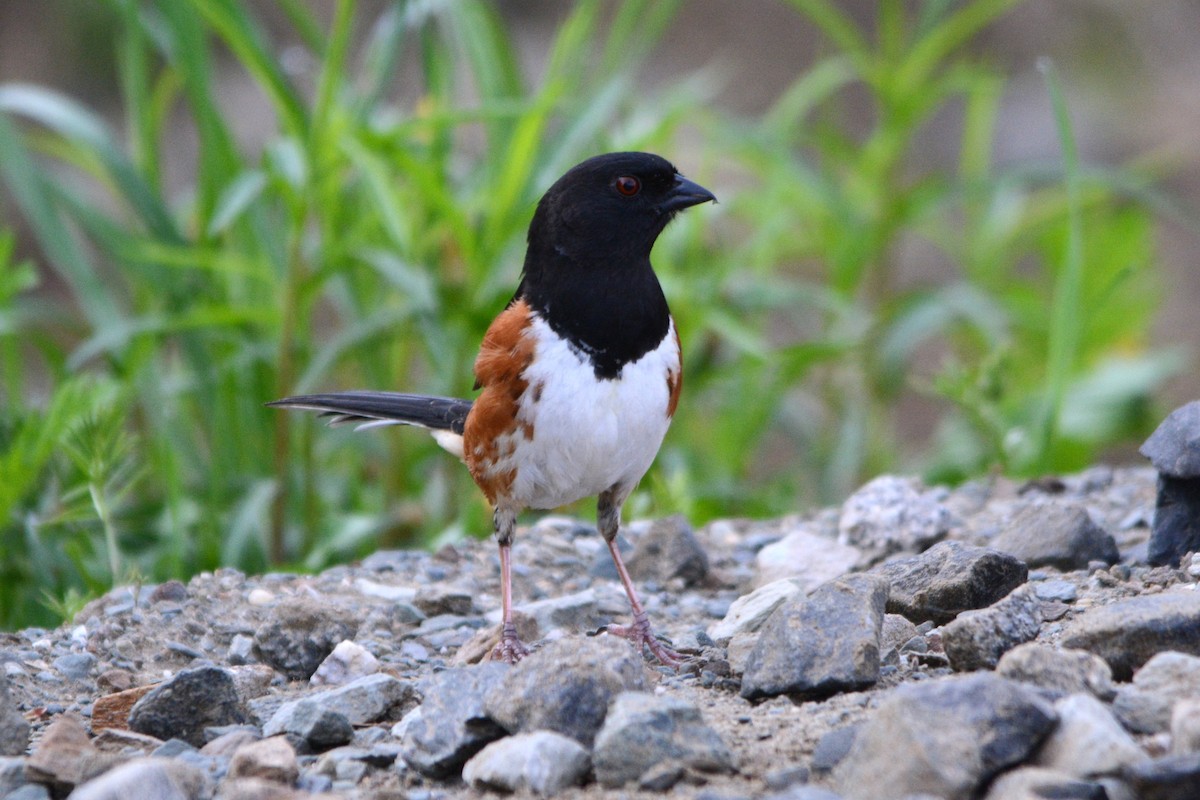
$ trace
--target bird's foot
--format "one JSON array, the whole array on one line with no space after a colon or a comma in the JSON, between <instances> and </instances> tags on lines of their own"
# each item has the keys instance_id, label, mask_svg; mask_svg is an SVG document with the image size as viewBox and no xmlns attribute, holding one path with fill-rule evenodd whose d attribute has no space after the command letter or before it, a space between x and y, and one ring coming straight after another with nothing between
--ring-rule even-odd
<instances>
[{"instance_id":1,"label":"bird's foot","mask_svg":"<svg viewBox=\"0 0 1200 800\"><path fill-rule=\"evenodd\" d=\"M620 636L631 641L640 654L643 646L647 647L658 661L665 666L676 669L684 663L684 656L662 643L654 636L648 616L643 610L634 614L633 622L630 626L612 625L607 625L607 632L613 635Z\"/></svg>"},{"instance_id":2,"label":"bird's foot","mask_svg":"<svg viewBox=\"0 0 1200 800\"><path fill-rule=\"evenodd\" d=\"M529 650L521 641L518 636L516 626L513 622L507 622L502 627L500 640L490 653L489 659L495 661L499 660L511 664L515 664L529 654Z\"/></svg>"}]
</instances>

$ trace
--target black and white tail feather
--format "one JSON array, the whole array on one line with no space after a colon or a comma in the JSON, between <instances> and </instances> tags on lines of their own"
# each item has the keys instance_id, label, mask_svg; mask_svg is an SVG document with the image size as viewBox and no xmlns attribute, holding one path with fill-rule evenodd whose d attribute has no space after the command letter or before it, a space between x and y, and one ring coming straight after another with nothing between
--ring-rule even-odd
<instances>
[{"instance_id":1,"label":"black and white tail feather","mask_svg":"<svg viewBox=\"0 0 1200 800\"><path fill-rule=\"evenodd\" d=\"M267 403L268 406L303 409L321 412L321 417L328 417L330 425L355 424L355 431L391 425L408 425L424 428L430 431L440 446L462 459L462 432L473 402L465 399L373 391L346 391L340 392L293 396Z\"/></svg>"}]
</instances>

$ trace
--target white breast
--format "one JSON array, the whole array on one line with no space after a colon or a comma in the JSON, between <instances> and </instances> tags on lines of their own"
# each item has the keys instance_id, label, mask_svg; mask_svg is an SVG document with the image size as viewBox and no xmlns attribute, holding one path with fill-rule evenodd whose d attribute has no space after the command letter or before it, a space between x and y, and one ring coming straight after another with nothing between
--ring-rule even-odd
<instances>
[{"instance_id":1,"label":"white breast","mask_svg":"<svg viewBox=\"0 0 1200 800\"><path fill-rule=\"evenodd\" d=\"M517 466L511 499L530 508L553 508L596 495L618 484L631 490L650 467L670 424L668 375L680 369L680 354L672 321L660 346L625 366L614 380L598 380L590 363L540 319L534 319L527 334L538 342L533 364L522 374L527 383L518 411L518 419L533 426L533 438L515 437L510 464Z\"/></svg>"}]
</instances>

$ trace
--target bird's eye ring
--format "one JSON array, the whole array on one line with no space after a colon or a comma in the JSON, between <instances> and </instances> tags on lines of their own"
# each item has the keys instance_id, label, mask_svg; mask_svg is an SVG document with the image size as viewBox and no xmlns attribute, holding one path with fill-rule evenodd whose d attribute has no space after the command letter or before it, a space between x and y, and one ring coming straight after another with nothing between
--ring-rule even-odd
<instances>
[{"instance_id":1,"label":"bird's eye ring","mask_svg":"<svg viewBox=\"0 0 1200 800\"><path fill-rule=\"evenodd\" d=\"M615 187L620 194L627 197L635 196L640 191L641 183L638 178L631 176L621 176L615 179Z\"/></svg>"}]
</instances>

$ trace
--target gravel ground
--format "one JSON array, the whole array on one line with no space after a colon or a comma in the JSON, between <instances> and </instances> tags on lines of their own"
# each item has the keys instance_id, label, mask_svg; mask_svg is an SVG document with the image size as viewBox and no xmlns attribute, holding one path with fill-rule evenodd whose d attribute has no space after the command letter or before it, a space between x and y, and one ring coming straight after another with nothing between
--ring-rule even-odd
<instances>
[{"instance_id":1,"label":"gravel ground","mask_svg":"<svg viewBox=\"0 0 1200 800\"><path fill-rule=\"evenodd\" d=\"M693 531L682 518L633 522L624 529L631 568L656 629L690 658L677 673L637 657L626 642L599 632L607 622L628 622L627 603L595 528L575 520L549 516L516 536L514 593L533 654L517 667L476 663L494 640L499 604L499 562L491 542L468 542L429 553L391 550L317 575L205 573L188 582L114 590L60 628L0 634L0 797L292 798L459 798L505 791L573 798L676 796L688 798L867 798L1200 797L1200 564L1153 568L1145 563L1155 500L1155 471L1099 467L1077 475L1025 484L996 479L945 490L894 477L877 478L839 508L769 521L721 520Z\"/></svg>"}]
</instances>

